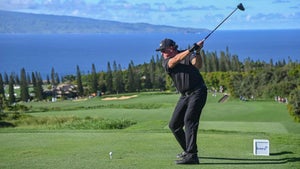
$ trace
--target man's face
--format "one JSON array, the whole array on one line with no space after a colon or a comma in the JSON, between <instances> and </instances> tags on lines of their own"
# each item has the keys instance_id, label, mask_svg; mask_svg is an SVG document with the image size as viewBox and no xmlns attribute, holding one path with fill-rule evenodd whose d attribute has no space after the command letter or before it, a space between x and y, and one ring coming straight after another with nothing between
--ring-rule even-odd
<instances>
[{"instance_id":1,"label":"man's face","mask_svg":"<svg viewBox=\"0 0 300 169\"><path fill-rule=\"evenodd\" d=\"M162 56L165 58L174 57L176 54L176 49L175 51L173 46L172 46L170 47L169 47L165 49L161 50Z\"/></svg>"}]
</instances>

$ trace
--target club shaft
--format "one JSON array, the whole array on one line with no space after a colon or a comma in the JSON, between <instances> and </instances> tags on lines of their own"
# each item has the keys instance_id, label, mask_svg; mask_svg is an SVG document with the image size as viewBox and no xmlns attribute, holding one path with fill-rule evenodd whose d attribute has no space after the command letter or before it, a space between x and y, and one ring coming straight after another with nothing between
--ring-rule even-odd
<instances>
[{"instance_id":1,"label":"club shaft","mask_svg":"<svg viewBox=\"0 0 300 169\"><path fill-rule=\"evenodd\" d=\"M204 42L215 30L229 18L238 8L237 8L229 14L221 23L217 25L215 29L210 32L203 40Z\"/></svg>"}]
</instances>

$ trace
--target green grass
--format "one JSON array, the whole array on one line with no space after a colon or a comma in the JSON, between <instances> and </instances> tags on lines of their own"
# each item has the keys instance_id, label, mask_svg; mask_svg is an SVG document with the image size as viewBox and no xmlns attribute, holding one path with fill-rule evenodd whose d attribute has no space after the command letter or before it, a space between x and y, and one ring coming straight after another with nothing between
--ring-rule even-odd
<instances>
[{"instance_id":1,"label":"green grass","mask_svg":"<svg viewBox=\"0 0 300 169\"><path fill-rule=\"evenodd\" d=\"M175 159L175 154L179 152L178 146L174 140L172 135L167 133L147 133L141 132L135 133L121 132L71 131L61 131L59 132L12 133L2 133L1 140L1 168L121 168L123 169L130 168L204 168L239 168L243 167L252 168L290 168L297 167L297 160L299 163L299 152L295 152L295 147L299 145L288 139L284 139L279 135L267 135L261 134L257 135L236 133L201 133L199 136L200 158L202 164L199 166L187 167L175 166L173 162ZM271 151L274 155L267 157L252 156L252 141L255 136L263 137L270 139L271 145ZM109 152L113 152L113 159L109 159ZM299 139L292 136L291 140Z\"/></svg>"},{"instance_id":2,"label":"green grass","mask_svg":"<svg viewBox=\"0 0 300 169\"><path fill-rule=\"evenodd\" d=\"M116 120L124 119L138 122L136 124L121 130L97 130L83 129L79 130L63 129L49 129L33 126L20 126L13 128L0 128L0 168L31 168L49 168L99 168L122 169L153 169L194 168L223 169L242 168L285 169L300 168L300 125L293 122L286 109L286 105L268 101L243 102L231 99L224 103L216 103L221 96L216 98L209 96L208 101L201 118L198 139L199 154L201 164L196 166L178 166L174 164L176 154L181 151L173 136L168 129L168 122L177 100L179 96L172 94L139 94L139 96L128 100L104 101L98 98L82 101L68 101L52 103L27 103L26 106L31 106L35 111L29 114L35 117L54 118L73 116L82 118L89 117ZM253 156L253 139L269 139L271 156ZM113 158L109 159L109 152L113 152ZM43 112L37 111L40 109L48 110Z\"/></svg>"}]
</instances>

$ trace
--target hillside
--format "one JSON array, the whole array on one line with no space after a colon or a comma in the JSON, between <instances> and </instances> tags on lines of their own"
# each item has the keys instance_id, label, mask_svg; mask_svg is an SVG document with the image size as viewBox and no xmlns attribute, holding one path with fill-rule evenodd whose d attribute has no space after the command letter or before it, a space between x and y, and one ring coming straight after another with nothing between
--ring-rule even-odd
<instances>
[{"instance_id":1,"label":"hillside","mask_svg":"<svg viewBox=\"0 0 300 169\"><path fill-rule=\"evenodd\" d=\"M127 23L112 21L104 20L100 20L85 18L66 16L49 15L39 14L33 14L16 12L2 11L0 9L0 33L11 34L19 33L28 34L36 33L37 34L54 34L77 33L152 33L157 32L164 33L162 32L171 33L197 33L205 30L206 29L183 28L161 25L155 25L144 23Z\"/></svg>"}]
</instances>

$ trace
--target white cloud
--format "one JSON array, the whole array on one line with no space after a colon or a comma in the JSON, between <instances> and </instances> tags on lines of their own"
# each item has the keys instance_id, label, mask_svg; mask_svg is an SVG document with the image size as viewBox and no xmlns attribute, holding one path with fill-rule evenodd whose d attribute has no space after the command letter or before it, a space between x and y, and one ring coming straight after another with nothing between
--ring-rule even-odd
<instances>
[{"instance_id":1,"label":"white cloud","mask_svg":"<svg viewBox=\"0 0 300 169\"><path fill-rule=\"evenodd\" d=\"M73 10L72 13L73 16L78 16L79 12L79 10Z\"/></svg>"},{"instance_id":2,"label":"white cloud","mask_svg":"<svg viewBox=\"0 0 300 169\"><path fill-rule=\"evenodd\" d=\"M246 17L246 21L251 21L251 15L247 15Z\"/></svg>"}]
</instances>

